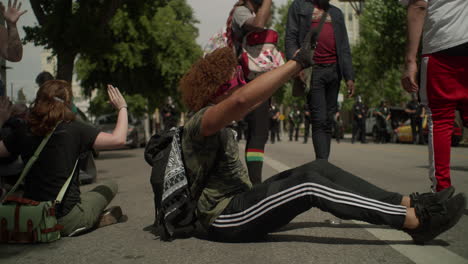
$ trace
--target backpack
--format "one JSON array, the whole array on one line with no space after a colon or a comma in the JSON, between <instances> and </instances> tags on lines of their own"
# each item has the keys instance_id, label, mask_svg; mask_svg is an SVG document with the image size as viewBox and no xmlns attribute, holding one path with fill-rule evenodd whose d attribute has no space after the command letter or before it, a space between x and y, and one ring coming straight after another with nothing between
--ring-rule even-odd
<instances>
[{"instance_id":1,"label":"backpack","mask_svg":"<svg viewBox=\"0 0 468 264\"><path fill-rule=\"evenodd\" d=\"M276 47L278 40L278 34L275 30L267 29L260 32L249 32L244 38L242 44L242 51L240 55L240 61L244 71L244 75L248 80L252 80L263 73L270 71L284 64L284 58L282 53Z\"/></svg>"},{"instance_id":2,"label":"backpack","mask_svg":"<svg viewBox=\"0 0 468 264\"><path fill-rule=\"evenodd\" d=\"M149 165L153 167L150 180L154 194L155 212L155 225L162 241L170 241L183 234L185 235L189 234L195 230L197 218L195 213L196 209L196 200L192 196L186 174L182 155L181 142L181 136L183 132L183 127L173 128L153 135L149 141L145 150L145 159Z\"/></svg>"}]
</instances>

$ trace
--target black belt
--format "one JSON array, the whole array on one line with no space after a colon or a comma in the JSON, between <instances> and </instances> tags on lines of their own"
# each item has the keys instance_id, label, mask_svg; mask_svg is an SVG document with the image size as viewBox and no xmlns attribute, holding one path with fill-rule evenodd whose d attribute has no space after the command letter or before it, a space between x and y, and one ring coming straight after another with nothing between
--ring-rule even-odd
<instances>
[{"instance_id":1,"label":"black belt","mask_svg":"<svg viewBox=\"0 0 468 264\"><path fill-rule=\"evenodd\" d=\"M336 63L326 63L322 64L315 64L314 63L313 68L326 68L334 66L336 66Z\"/></svg>"}]
</instances>

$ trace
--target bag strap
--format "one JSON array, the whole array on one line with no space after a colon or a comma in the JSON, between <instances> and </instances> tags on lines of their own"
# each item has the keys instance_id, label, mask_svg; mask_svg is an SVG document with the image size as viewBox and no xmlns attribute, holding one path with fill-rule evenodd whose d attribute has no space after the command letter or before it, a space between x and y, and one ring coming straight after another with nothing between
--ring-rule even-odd
<instances>
[{"instance_id":1,"label":"bag strap","mask_svg":"<svg viewBox=\"0 0 468 264\"><path fill-rule=\"evenodd\" d=\"M62 187L60 191L55 200L56 204L62 203L61 202L66 192L76 170L79 159L79 156L76 161L73 169L72 172L65 183Z\"/></svg>"},{"instance_id":2,"label":"bag strap","mask_svg":"<svg viewBox=\"0 0 468 264\"><path fill-rule=\"evenodd\" d=\"M319 36L323 28L325 22L328 15L328 10L324 10L324 11L319 22L319 23L318 27L314 28L312 35L312 38L315 40L313 44L314 50Z\"/></svg>"},{"instance_id":3,"label":"bag strap","mask_svg":"<svg viewBox=\"0 0 468 264\"><path fill-rule=\"evenodd\" d=\"M32 167L37 160L40 154L49 140L51 136L55 131L58 126L62 121L59 121L52 131L46 135L46 136L42 141L31 158L29 160L25 166L19 178L13 187L7 194L2 202L3 203L6 198L16 191L16 190L25 177L29 172ZM77 166L79 158L78 158L75 164L75 166L72 173L69 177L59 193L59 195L56 200L60 202L63 197L65 190L67 189L73 175Z\"/></svg>"},{"instance_id":4,"label":"bag strap","mask_svg":"<svg viewBox=\"0 0 468 264\"><path fill-rule=\"evenodd\" d=\"M5 197L7 197L13 193L15 192L18 187L30 170L38 158L40 154L49 140L52 134L53 134L57 127L61 122L59 122L53 129L50 133L47 134L38 147L31 158L29 160L25 166L19 178L13 187L7 194Z\"/></svg>"}]
</instances>

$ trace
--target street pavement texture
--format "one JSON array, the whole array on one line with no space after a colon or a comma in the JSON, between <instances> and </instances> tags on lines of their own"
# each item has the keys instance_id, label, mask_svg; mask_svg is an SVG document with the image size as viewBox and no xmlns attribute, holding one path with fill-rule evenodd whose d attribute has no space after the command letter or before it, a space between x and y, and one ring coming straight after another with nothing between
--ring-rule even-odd
<instances>
[{"instance_id":1,"label":"street pavement texture","mask_svg":"<svg viewBox=\"0 0 468 264\"><path fill-rule=\"evenodd\" d=\"M179 239L172 242L162 242L147 230L154 220L153 194L149 182L151 168L143 160L143 149L102 152L97 162L98 170L98 183L81 187L83 192L89 190L101 182L110 179L117 181L119 185L119 192L111 205L120 205L128 216L127 222L106 227L78 237L68 238L49 244L25 245L0 245L0 264L7 264L35 264L84 263L88 264L127 263L204 263L237 263L241 264L254 263L401 263L468 263L468 210L455 228L445 233L427 246L414 246L409 236L402 232L388 228L355 221L340 221L330 214L314 209L300 215L289 224L271 235L264 241L252 243L224 243L208 241L201 234L196 238ZM333 142L332 148L331 162L383 188L405 194L417 191L428 192L430 183L427 177L427 147L418 145L376 144L352 144L346 140L339 144ZM314 157L313 147L311 143L283 141L267 145L264 172L264 180L281 171L311 161ZM468 148L459 148L452 150L452 181L458 192L468 193ZM241 140L240 151L245 147Z\"/></svg>"}]
</instances>

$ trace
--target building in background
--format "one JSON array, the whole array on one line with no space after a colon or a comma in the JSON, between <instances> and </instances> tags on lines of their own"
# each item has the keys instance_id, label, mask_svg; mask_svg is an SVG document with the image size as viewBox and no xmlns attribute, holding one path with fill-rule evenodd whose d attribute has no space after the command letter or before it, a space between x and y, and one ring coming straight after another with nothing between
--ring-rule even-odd
<instances>
[{"instance_id":1,"label":"building in background","mask_svg":"<svg viewBox=\"0 0 468 264\"><path fill-rule=\"evenodd\" d=\"M353 5L350 1L336 0L332 0L329 2L342 10L345 19L345 23L347 28L349 41L350 45L352 46L357 43L357 42L359 38L359 16L356 11L354 6ZM355 3L359 1L354 2Z\"/></svg>"}]
</instances>

